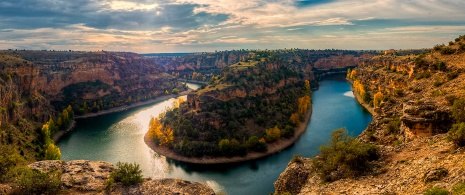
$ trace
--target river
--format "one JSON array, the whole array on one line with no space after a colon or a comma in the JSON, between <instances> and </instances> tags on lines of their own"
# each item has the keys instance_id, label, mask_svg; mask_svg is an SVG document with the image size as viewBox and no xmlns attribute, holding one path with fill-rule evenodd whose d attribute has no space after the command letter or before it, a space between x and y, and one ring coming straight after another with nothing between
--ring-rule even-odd
<instances>
[{"instance_id":1,"label":"river","mask_svg":"<svg viewBox=\"0 0 465 195\"><path fill-rule=\"evenodd\" d=\"M305 157L312 157L316 155L320 145L324 144L329 140L331 131L341 127L346 127L353 136L359 135L371 121L372 117L364 108L360 106L354 98L349 84L344 79L343 75L332 75L324 78L318 90L314 91L312 96L313 112L311 120L306 131L298 141L290 147L279 153L261 159L248 162L225 165L194 165L171 160L152 151L144 142L143 137L148 128L150 116L157 116L166 107L171 105L172 99L120 112L97 117L78 120L75 130L62 138L57 144L61 150L63 160L75 160L80 159L108 161L114 163L119 162L134 162L139 163L145 177L160 178L178 178L193 181L205 182L217 192L234 195L239 194L267 194L274 191L273 181L275 182L294 154L300 154ZM192 88L199 88L198 84L187 84Z\"/></svg>"}]
</instances>

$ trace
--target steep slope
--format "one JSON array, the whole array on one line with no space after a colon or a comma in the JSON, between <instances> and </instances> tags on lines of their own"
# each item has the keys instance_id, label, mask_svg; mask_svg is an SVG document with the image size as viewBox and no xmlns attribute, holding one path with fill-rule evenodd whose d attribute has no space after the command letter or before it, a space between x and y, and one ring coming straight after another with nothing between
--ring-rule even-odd
<instances>
[{"instance_id":1,"label":"steep slope","mask_svg":"<svg viewBox=\"0 0 465 195\"><path fill-rule=\"evenodd\" d=\"M297 49L281 49L279 50L238 50L214 52L209 53L205 52L178 56L155 56L149 57L161 68L173 75L183 78L202 81L208 81L211 77L219 74L222 68L241 62L250 60L255 61L264 58L280 58L285 62L293 66L298 66L303 70L311 71L312 70L325 70L338 69L355 66L358 62L376 55L378 51L361 51L339 50L319 50Z\"/></svg>"},{"instance_id":2,"label":"steep slope","mask_svg":"<svg viewBox=\"0 0 465 195\"><path fill-rule=\"evenodd\" d=\"M222 163L249 160L271 153L281 150L283 146L279 146L280 142L288 147L303 131L295 131L294 127L299 127L302 120L305 124L309 116L308 111L310 104L310 81L314 80L313 75L293 68L279 59L268 59L260 61L241 62L223 69L222 73L208 85L188 95L186 102L182 102L162 115L157 119L152 120L151 127L147 135L158 145L150 144L157 152L167 155L166 149L176 154L167 156L176 159L196 163Z\"/></svg>"},{"instance_id":3,"label":"steep slope","mask_svg":"<svg viewBox=\"0 0 465 195\"><path fill-rule=\"evenodd\" d=\"M348 78L353 84L353 88L357 98L373 115L373 121L358 138L361 141L375 143L381 147L381 157L368 175L355 178L347 178L324 184L317 174L317 170L311 169L312 161L307 159L291 162L275 184L276 193L292 192L293 194L420 194L433 187L442 187L449 191L455 191L463 190L465 179L463 175L465 155L462 148L454 144L445 135L455 123L460 122L453 113L457 112L457 102L465 96L465 36L461 36L447 46L437 45L428 53L417 55L408 55L400 56L390 52L365 61L352 71L348 72ZM288 181L289 174L296 171L308 173L303 182L284 185Z\"/></svg>"},{"instance_id":4,"label":"steep slope","mask_svg":"<svg viewBox=\"0 0 465 195\"><path fill-rule=\"evenodd\" d=\"M29 160L40 158L43 139L40 130L40 126L51 118L56 120L61 111L71 105L73 110L78 115L94 112L149 99L168 93L172 93L175 88L182 92L185 88L174 77L162 72L150 61L134 53L51 51L23 51L9 50L0 52L0 146L7 145L14 148Z\"/></svg>"}]
</instances>

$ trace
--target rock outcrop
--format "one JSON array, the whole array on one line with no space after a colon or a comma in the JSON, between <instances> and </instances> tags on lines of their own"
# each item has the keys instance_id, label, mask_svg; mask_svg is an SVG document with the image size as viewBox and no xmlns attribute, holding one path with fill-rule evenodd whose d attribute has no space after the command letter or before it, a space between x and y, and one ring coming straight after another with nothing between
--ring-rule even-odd
<instances>
[{"instance_id":1,"label":"rock outcrop","mask_svg":"<svg viewBox=\"0 0 465 195\"><path fill-rule=\"evenodd\" d=\"M101 161L76 160L65 162L56 160L54 161L39 161L28 165L30 168L45 172L54 171L58 170L62 172L61 178L63 191L67 194L80 194L84 193L89 194L141 194L141 195L145 194L149 195L154 194L186 194L198 195L200 194L211 195L215 194L213 190L205 184L202 183L186 181L178 179L146 179L140 184L133 185L128 187L124 187L119 184L115 185L111 191L105 190L106 182L114 168L112 163Z\"/></svg>"}]
</instances>

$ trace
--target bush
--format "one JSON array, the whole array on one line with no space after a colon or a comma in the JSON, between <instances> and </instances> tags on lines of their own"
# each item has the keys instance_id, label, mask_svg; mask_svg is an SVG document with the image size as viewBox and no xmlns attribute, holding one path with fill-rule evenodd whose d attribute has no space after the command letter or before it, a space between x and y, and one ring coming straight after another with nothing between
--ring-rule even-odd
<instances>
[{"instance_id":1,"label":"bush","mask_svg":"<svg viewBox=\"0 0 465 195\"><path fill-rule=\"evenodd\" d=\"M455 144L460 147L465 146L465 122L462 122L458 124L454 124L447 134L447 138Z\"/></svg>"},{"instance_id":2,"label":"bush","mask_svg":"<svg viewBox=\"0 0 465 195\"><path fill-rule=\"evenodd\" d=\"M25 161L20 155L16 153L14 149L10 146L0 146L0 181L7 178L3 178L5 175L7 173L18 164Z\"/></svg>"},{"instance_id":3,"label":"bush","mask_svg":"<svg viewBox=\"0 0 465 195\"><path fill-rule=\"evenodd\" d=\"M443 71L447 70L446 69L446 64L445 63L441 61L442 62L439 62L437 66L438 70Z\"/></svg>"},{"instance_id":4,"label":"bush","mask_svg":"<svg viewBox=\"0 0 465 195\"><path fill-rule=\"evenodd\" d=\"M396 134L400 132L400 128L401 122L399 118L397 118L393 120L388 124L388 132L391 133Z\"/></svg>"},{"instance_id":5,"label":"bush","mask_svg":"<svg viewBox=\"0 0 465 195\"><path fill-rule=\"evenodd\" d=\"M455 53L455 50L449 47L444 47L442 48L440 53L444 55L452 54Z\"/></svg>"},{"instance_id":6,"label":"bush","mask_svg":"<svg viewBox=\"0 0 465 195\"><path fill-rule=\"evenodd\" d=\"M323 181L334 181L338 179L349 177L355 177L361 175L365 172L370 170L369 162L379 158L378 147L372 144L364 143L360 142L353 137L349 137L345 128L341 128L332 132L332 137L329 144L320 147L320 156L316 158L312 161L312 167L318 174Z\"/></svg>"},{"instance_id":7,"label":"bush","mask_svg":"<svg viewBox=\"0 0 465 195\"><path fill-rule=\"evenodd\" d=\"M302 157L300 154L294 154L292 160L291 158L291 162L296 163L302 163L303 162Z\"/></svg>"},{"instance_id":8,"label":"bush","mask_svg":"<svg viewBox=\"0 0 465 195\"><path fill-rule=\"evenodd\" d=\"M452 117L455 119L457 123L461 122L465 122L465 99L462 98L462 99L455 100L453 105L452 108Z\"/></svg>"},{"instance_id":9,"label":"bush","mask_svg":"<svg viewBox=\"0 0 465 195\"><path fill-rule=\"evenodd\" d=\"M177 88L173 88L175 89L172 89L172 94L179 94L179 90Z\"/></svg>"},{"instance_id":10,"label":"bush","mask_svg":"<svg viewBox=\"0 0 465 195\"><path fill-rule=\"evenodd\" d=\"M58 194L60 190L61 182L61 171L50 172L46 172L42 173L37 170L24 167L19 167L12 170L8 173L8 177L11 178L11 182L15 183L15 186L13 194Z\"/></svg>"},{"instance_id":11,"label":"bush","mask_svg":"<svg viewBox=\"0 0 465 195\"><path fill-rule=\"evenodd\" d=\"M465 183L462 182L460 183L455 184L452 188L452 194L455 195L461 195L465 194Z\"/></svg>"},{"instance_id":12,"label":"bush","mask_svg":"<svg viewBox=\"0 0 465 195\"><path fill-rule=\"evenodd\" d=\"M427 195L448 195L449 193L446 189L437 187L433 187L428 189L422 194Z\"/></svg>"},{"instance_id":13,"label":"bush","mask_svg":"<svg viewBox=\"0 0 465 195\"><path fill-rule=\"evenodd\" d=\"M136 184L143 182L142 173L141 175L142 171L140 169L138 164L134 163L135 164L129 163L125 163L119 162L116 164L117 168L111 173L111 178L112 178L117 182L122 182L124 186L128 186Z\"/></svg>"}]
</instances>

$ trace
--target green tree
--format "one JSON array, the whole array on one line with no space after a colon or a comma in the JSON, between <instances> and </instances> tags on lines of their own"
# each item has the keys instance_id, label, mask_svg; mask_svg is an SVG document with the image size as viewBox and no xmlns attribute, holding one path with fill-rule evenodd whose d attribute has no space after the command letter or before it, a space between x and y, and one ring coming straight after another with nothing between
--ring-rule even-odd
<instances>
[{"instance_id":1,"label":"green tree","mask_svg":"<svg viewBox=\"0 0 465 195\"><path fill-rule=\"evenodd\" d=\"M342 178L359 176L370 169L369 165L370 161L378 159L378 147L371 144L360 142L354 138L349 136L345 127L332 132L330 143L320 147L320 155L312 161L312 166L324 182L325 181L333 181Z\"/></svg>"}]
</instances>

